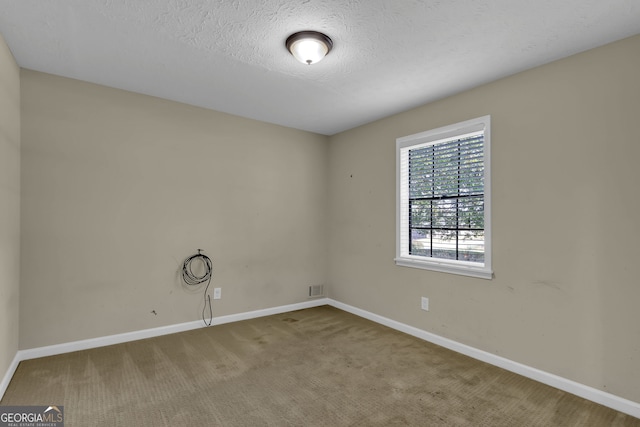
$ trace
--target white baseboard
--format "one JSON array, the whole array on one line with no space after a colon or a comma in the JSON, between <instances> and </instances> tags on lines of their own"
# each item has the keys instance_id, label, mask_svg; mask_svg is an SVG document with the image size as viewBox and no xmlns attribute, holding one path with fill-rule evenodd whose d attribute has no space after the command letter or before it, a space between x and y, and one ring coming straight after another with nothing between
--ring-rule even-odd
<instances>
[{"instance_id":1,"label":"white baseboard","mask_svg":"<svg viewBox=\"0 0 640 427\"><path fill-rule=\"evenodd\" d=\"M189 322L107 336L77 341L18 351L17 355L20 361L66 353L149 338L206 327L202 320ZM329 300L324 298L298 303L224 316L214 317L212 321L212 326L282 313L329 304Z\"/></svg>"},{"instance_id":2,"label":"white baseboard","mask_svg":"<svg viewBox=\"0 0 640 427\"><path fill-rule=\"evenodd\" d=\"M214 325L217 325L256 318L293 311L325 305L330 305L330 299L326 298L319 298L317 299L312 299L306 302L298 303L253 311L223 316L214 319Z\"/></svg>"},{"instance_id":3,"label":"white baseboard","mask_svg":"<svg viewBox=\"0 0 640 427\"><path fill-rule=\"evenodd\" d=\"M635 417L640 418L640 404L529 366L505 358L440 336L329 298L320 298L305 302L217 317L213 319L212 325L218 325L325 305L329 305L413 336L532 379ZM0 399L2 398L20 361L132 341L175 333L204 327L203 322L199 320L190 322L102 337L18 351L0 384Z\"/></svg>"},{"instance_id":4,"label":"white baseboard","mask_svg":"<svg viewBox=\"0 0 640 427\"><path fill-rule=\"evenodd\" d=\"M21 361L67 353L77 351L95 348L159 336L196 329L203 326L202 321L193 321L184 323L171 325L113 335L70 342L22 350L18 350L18 355Z\"/></svg>"},{"instance_id":5,"label":"white baseboard","mask_svg":"<svg viewBox=\"0 0 640 427\"><path fill-rule=\"evenodd\" d=\"M594 388L505 358L437 335L349 305L333 300L329 300L328 304L334 307L419 338L487 363L507 370L586 399L638 418L640 418L640 404Z\"/></svg>"},{"instance_id":6,"label":"white baseboard","mask_svg":"<svg viewBox=\"0 0 640 427\"><path fill-rule=\"evenodd\" d=\"M11 380L21 360L18 355L18 353L16 353L4 376L0 385L0 400L1 400L5 392L8 387Z\"/></svg>"},{"instance_id":7,"label":"white baseboard","mask_svg":"<svg viewBox=\"0 0 640 427\"><path fill-rule=\"evenodd\" d=\"M4 376L0 386L0 398L1 400L20 362L26 360L100 347L127 342L149 338L196 329L200 328L205 326L202 320L189 322L136 331L113 335L76 341L18 351ZM216 317L213 318L212 325L217 325L251 319L329 304L329 300L325 297L304 302L235 314Z\"/></svg>"}]
</instances>

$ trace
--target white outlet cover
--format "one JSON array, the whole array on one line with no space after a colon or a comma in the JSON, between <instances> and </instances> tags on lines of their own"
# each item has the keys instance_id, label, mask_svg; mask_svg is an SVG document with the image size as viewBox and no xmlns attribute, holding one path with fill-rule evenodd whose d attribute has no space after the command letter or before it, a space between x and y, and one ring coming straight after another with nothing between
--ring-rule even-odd
<instances>
[{"instance_id":1,"label":"white outlet cover","mask_svg":"<svg viewBox=\"0 0 640 427\"><path fill-rule=\"evenodd\" d=\"M429 299L426 297L422 297L421 300L421 306L422 310L429 311Z\"/></svg>"}]
</instances>

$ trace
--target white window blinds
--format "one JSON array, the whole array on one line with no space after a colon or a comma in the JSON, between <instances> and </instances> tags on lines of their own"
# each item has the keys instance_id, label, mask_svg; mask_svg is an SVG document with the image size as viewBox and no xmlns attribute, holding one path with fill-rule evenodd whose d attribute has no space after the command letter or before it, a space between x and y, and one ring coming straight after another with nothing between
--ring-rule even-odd
<instances>
[{"instance_id":1,"label":"white window blinds","mask_svg":"<svg viewBox=\"0 0 640 427\"><path fill-rule=\"evenodd\" d=\"M474 121L473 125L456 128L447 128L445 132L429 132L399 139L398 146L398 248L397 259L422 260L437 264L459 265L466 269L486 269L487 259L487 198L485 181L487 176L487 127L484 122L478 124Z\"/></svg>"}]
</instances>

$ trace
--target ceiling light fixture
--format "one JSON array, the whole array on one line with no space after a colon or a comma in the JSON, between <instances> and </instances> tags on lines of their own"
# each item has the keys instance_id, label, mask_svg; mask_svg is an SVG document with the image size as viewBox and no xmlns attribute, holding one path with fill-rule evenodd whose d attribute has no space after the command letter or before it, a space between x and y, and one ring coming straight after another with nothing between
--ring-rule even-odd
<instances>
[{"instance_id":1,"label":"ceiling light fixture","mask_svg":"<svg viewBox=\"0 0 640 427\"><path fill-rule=\"evenodd\" d=\"M290 53L299 61L309 65L320 61L330 52L333 46L332 40L324 34L314 31L303 31L292 34L288 37L285 44Z\"/></svg>"}]
</instances>

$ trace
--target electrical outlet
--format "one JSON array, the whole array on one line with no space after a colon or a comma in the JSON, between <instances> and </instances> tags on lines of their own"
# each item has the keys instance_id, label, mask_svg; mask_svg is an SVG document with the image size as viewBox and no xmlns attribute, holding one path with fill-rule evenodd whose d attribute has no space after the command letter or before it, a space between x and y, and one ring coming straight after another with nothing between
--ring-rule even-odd
<instances>
[{"instance_id":1,"label":"electrical outlet","mask_svg":"<svg viewBox=\"0 0 640 427\"><path fill-rule=\"evenodd\" d=\"M214 288L213 297L213 299L221 299L221 288Z\"/></svg>"},{"instance_id":2,"label":"electrical outlet","mask_svg":"<svg viewBox=\"0 0 640 427\"><path fill-rule=\"evenodd\" d=\"M429 311L429 299L426 297L422 297L421 300L421 309L427 311Z\"/></svg>"}]
</instances>

